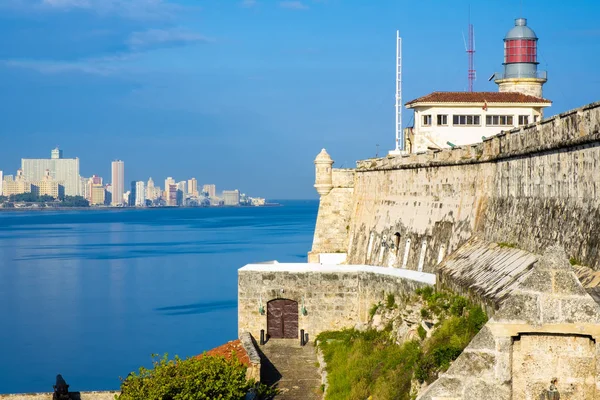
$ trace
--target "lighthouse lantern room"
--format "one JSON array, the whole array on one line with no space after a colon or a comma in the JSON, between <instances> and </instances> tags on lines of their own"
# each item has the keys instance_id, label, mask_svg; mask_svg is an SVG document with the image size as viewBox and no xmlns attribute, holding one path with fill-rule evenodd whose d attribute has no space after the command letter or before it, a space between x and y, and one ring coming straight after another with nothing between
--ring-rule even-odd
<instances>
[{"instance_id":1,"label":"lighthouse lantern room","mask_svg":"<svg viewBox=\"0 0 600 400\"><path fill-rule=\"evenodd\" d=\"M527 20L524 18L519 18L515 20L515 25L507 34L504 39L504 72L494 74L495 81L499 86L499 92L518 92L542 98L542 86L547 80L547 76L546 71L537 71L537 55L538 57L537 46L538 38L533 30L527 26Z\"/></svg>"}]
</instances>

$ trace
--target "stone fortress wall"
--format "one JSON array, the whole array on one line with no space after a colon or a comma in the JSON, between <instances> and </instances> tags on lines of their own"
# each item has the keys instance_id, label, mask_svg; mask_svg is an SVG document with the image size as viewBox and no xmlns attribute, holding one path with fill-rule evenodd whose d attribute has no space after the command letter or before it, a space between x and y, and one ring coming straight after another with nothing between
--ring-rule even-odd
<instances>
[{"instance_id":1,"label":"stone fortress wall","mask_svg":"<svg viewBox=\"0 0 600 400\"><path fill-rule=\"evenodd\" d=\"M554 243L562 246L569 256L596 270L600 270L600 239L595 234L600 228L600 102L588 105L521 128L501 133L475 145L424 153L359 161L355 170L342 170L345 178L322 196L310 260L317 262L319 253L347 253L347 263L389 266L434 272L437 264L475 235L490 241L515 244L522 249L538 253ZM332 169L334 177L342 171ZM351 182L347 176L352 173L354 178Z\"/></svg>"},{"instance_id":2,"label":"stone fortress wall","mask_svg":"<svg viewBox=\"0 0 600 400\"><path fill-rule=\"evenodd\" d=\"M545 120L488 138L482 143L445 150L359 161L352 181L328 191L324 185L319 186L321 201L313 246L309 258L318 263L320 253L347 253L346 263L378 266L383 270L414 270L437 274L436 285L467 296L484 307L492 318L449 369L418 395L420 400L497 399L538 399L545 394L552 378L557 378L561 398L588 400L600 398L600 295L600 237L600 103L594 103ZM346 227L345 237L331 238L330 226L343 233L342 226ZM326 182L322 170L317 169L317 181ZM322 151L321 163L327 158ZM335 202L328 198L333 193Z\"/></svg>"},{"instance_id":3,"label":"stone fortress wall","mask_svg":"<svg viewBox=\"0 0 600 400\"><path fill-rule=\"evenodd\" d=\"M259 338L261 329L267 331L267 302L276 299L289 299L297 302L299 307L304 307L307 314L298 316L298 329L304 329L313 340L320 332L327 330L338 330L369 322L369 309L375 304L384 300L388 294L394 295L395 301L400 304L407 293L411 293L419 287L430 286L435 283L435 275L408 270L386 269L370 266L343 266L312 264L277 264L250 264L238 270L238 326L239 336L248 331L254 338ZM259 306L263 306L263 315L259 311Z\"/></svg>"}]
</instances>

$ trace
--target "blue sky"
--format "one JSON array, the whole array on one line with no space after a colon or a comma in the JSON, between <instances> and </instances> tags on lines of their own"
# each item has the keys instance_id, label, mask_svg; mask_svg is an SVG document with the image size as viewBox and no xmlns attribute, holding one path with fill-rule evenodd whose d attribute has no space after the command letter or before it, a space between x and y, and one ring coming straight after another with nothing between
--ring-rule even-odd
<instances>
[{"instance_id":1,"label":"blue sky","mask_svg":"<svg viewBox=\"0 0 600 400\"><path fill-rule=\"evenodd\" d=\"M305 0L299 1L171 0L0 0L0 170L14 174L22 157L48 157L51 148L59 144L67 157L79 157L82 176L97 174L109 180L111 159L123 159L127 180L147 180L151 175L160 186L168 175L180 180L196 177L200 183L217 183L217 190L237 188L252 195L274 198L315 198L313 158L325 146L339 166L352 167L355 160L374 156L378 146L381 155L394 146L394 89L395 31L400 28L404 46L404 101L435 91L459 91L467 89L467 62L462 35L467 29L469 1ZM471 1L471 19L475 27L477 80L475 90L496 91L496 86L486 78L502 68L503 37L518 16L525 16L539 38L540 68L549 72L543 95L554 102L547 116L599 100L600 76L596 73L600 57L600 3L589 1L489 1ZM404 110L405 125L411 123L412 112Z\"/></svg>"}]
</instances>

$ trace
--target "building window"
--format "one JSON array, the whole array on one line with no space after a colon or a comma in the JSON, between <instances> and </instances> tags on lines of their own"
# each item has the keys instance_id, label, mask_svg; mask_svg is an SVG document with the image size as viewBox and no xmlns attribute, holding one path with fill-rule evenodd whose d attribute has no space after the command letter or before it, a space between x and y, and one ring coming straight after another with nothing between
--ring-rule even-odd
<instances>
[{"instance_id":1,"label":"building window","mask_svg":"<svg viewBox=\"0 0 600 400\"><path fill-rule=\"evenodd\" d=\"M423 115L422 118L423 123L421 124L424 126L431 126L431 115Z\"/></svg>"},{"instance_id":2,"label":"building window","mask_svg":"<svg viewBox=\"0 0 600 400\"><path fill-rule=\"evenodd\" d=\"M446 126L448 125L448 121L447 117L449 117L446 115L437 115L437 125L440 126Z\"/></svg>"},{"instance_id":3,"label":"building window","mask_svg":"<svg viewBox=\"0 0 600 400\"><path fill-rule=\"evenodd\" d=\"M480 124L480 116L478 115L453 115L453 125L456 126L479 126Z\"/></svg>"},{"instance_id":4,"label":"building window","mask_svg":"<svg viewBox=\"0 0 600 400\"><path fill-rule=\"evenodd\" d=\"M519 125L519 126L526 125L529 123L529 116L527 115L519 115L518 119Z\"/></svg>"},{"instance_id":5,"label":"building window","mask_svg":"<svg viewBox=\"0 0 600 400\"><path fill-rule=\"evenodd\" d=\"M534 123L538 121L538 115L534 115L533 123L534 121Z\"/></svg>"},{"instance_id":6,"label":"building window","mask_svg":"<svg viewBox=\"0 0 600 400\"><path fill-rule=\"evenodd\" d=\"M512 126L513 124L513 116L511 115L487 115L486 118L486 125L489 126Z\"/></svg>"}]
</instances>

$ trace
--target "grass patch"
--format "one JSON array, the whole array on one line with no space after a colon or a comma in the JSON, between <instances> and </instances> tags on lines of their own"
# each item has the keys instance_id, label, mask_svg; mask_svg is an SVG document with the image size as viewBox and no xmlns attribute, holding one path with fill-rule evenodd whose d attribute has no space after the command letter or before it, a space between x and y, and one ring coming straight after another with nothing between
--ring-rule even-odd
<instances>
[{"instance_id":1,"label":"grass patch","mask_svg":"<svg viewBox=\"0 0 600 400\"><path fill-rule=\"evenodd\" d=\"M515 248L517 247L515 243L504 242L500 242L498 243L497 243L500 248Z\"/></svg>"},{"instance_id":2,"label":"grass patch","mask_svg":"<svg viewBox=\"0 0 600 400\"><path fill-rule=\"evenodd\" d=\"M487 321L487 316L481 308L472 304L463 297L444 292L435 292L430 286L416 291L425 305L421 311L438 317L439 321L437 328L428 339L424 328L420 325L416 330L421 340L408 341L397 346L387 329L382 331L369 330L361 332L353 329L323 332L316 338L324 356L327 366L329 386L326 395L326 400L363 400L367 398L409 400L414 398L415 393L411 393L412 381L416 380L421 383L434 381L441 372L446 371L451 362L457 358L473 337ZM381 304L374 306L375 313Z\"/></svg>"},{"instance_id":3,"label":"grass patch","mask_svg":"<svg viewBox=\"0 0 600 400\"><path fill-rule=\"evenodd\" d=\"M386 296L386 307L387 309L391 309L395 308L396 305L395 298L394 294L391 293Z\"/></svg>"},{"instance_id":4,"label":"grass patch","mask_svg":"<svg viewBox=\"0 0 600 400\"><path fill-rule=\"evenodd\" d=\"M569 260L569 261L572 266L579 265L583 265L581 261L581 260L575 257L571 257Z\"/></svg>"},{"instance_id":5,"label":"grass patch","mask_svg":"<svg viewBox=\"0 0 600 400\"><path fill-rule=\"evenodd\" d=\"M381 306L381 303L375 303L377 304L373 304L369 310L369 314L370 320L372 320L380 306Z\"/></svg>"}]
</instances>

